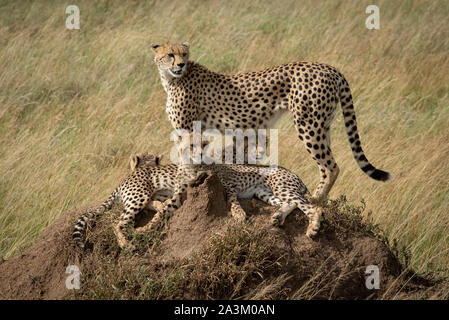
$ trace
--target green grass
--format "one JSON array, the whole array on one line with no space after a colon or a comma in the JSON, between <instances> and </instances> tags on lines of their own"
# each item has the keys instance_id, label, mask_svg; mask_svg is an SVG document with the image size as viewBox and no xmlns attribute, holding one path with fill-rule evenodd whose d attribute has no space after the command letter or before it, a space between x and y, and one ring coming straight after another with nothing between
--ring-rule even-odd
<instances>
[{"instance_id":1,"label":"green grass","mask_svg":"<svg viewBox=\"0 0 449 320\"><path fill-rule=\"evenodd\" d=\"M379 224L391 241L396 240L410 252L410 264L419 272L448 276L449 252L449 72L449 3L445 1L379 1L381 30L366 30L365 25L367 1L246 1L187 1L122 2L118 1L77 1L81 14L81 30L65 30L65 3L48 1L2 1L0 5L0 180L0 254L8 258L25 250L46 227L67 210L104 199L128 170L127 161L130 154L145 151L168 154L171 146L169 135L171 128L164 112L165 98L149 45L166 41L188 41L191 45L191 58L213 70L229 73L254 70L294 61L308 60L328 63L340 69L350 83L353 92L362 143L369 159L375 165L392 173L394 178L390 184L378 183L365 176L357 167L350 152L341 114L337 114L332 127L332 149L342 172L330 195L334 198L346 193L349 200L356 202L363 197L375 223ZM289 114L279 122L279 164L296 171L312 191L318 182L318 169L299 141L292 123L292 118Z\"/></svg>"}]
</instances>

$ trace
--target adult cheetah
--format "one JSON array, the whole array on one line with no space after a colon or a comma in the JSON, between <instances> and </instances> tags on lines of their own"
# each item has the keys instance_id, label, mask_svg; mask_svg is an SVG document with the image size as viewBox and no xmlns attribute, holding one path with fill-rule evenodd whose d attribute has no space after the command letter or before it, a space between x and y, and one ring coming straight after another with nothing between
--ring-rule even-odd
<instances>
[{"instance_id":1,"label":"adult cheetah","mask_svg":"<svg viewBox=\"0 0 449 320\"><path fill-rule=\"evenodd\" d=\"M279 118L280 114L288 110L292 113L299 138L320 168L320 181L310 200L316 201L325 200L339 173L339 169L332 154L330 146L330 127L339 101L341 104L346 130L354 158L361 169L373 179L385 182L391 180L391 174L375 168L367 159L362 149L356 123L356 119L351 92L348 83L342 74L333 67L325 64L306 62L295 62L275 67L262 71L227 75L216 73L189 59L189 45L185 43L167 43L163 45L151 45L155 55L154 59L159 71L163 87L167 94L166 112L173 127L177 130L183 129L193 131L193 121L201 121L202 128L215 128L223 133L227 129L269 128Z\"/></svg>"}]
</instances>

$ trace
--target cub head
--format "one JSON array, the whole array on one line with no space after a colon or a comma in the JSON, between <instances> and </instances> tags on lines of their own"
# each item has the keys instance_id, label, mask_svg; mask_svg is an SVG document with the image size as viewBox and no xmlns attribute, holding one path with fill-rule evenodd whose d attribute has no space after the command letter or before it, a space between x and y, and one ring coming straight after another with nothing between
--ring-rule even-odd
<instances>
[{"instance_id":1,"label":"cub head","mask_svg":"<svg viewBox=\"0 0 449 320\"><path fill-rule=\"evenodd\" d=\"M177 154L172 154L172 156L178 158L172 158L173 162L179 165L186 164L200 164L196 161L200 161L204 157L203 153L206 147L210 143L207 141L203 141L201 140L198 144L194 142L193 136L190 134L188 134L178 138L178 141L176 145L177 149Z\"/></svg>"},{"instance_id":2,"label":"cub head","mask_svg":"<svg viewBox=\"0 0 449 320\"><path fill-rule=\"evenodd\" d=\"M162 45L152 44L152 48L155 54L155 62L160 72L165 73L166 77L171 78L178 78L182 77L183 73L185 72L188 61L189 55L189 43L167 43Z\"/></svg>"},{"instance_id":3,"label":"cub head","mask_svg":"<svg viewBox=\"0 0 449 320\"><path fill-rule=\"evenodd\" d=\"M138 168L141 167L156 166L160 164L161 163L162 155L154 155L147 152L145 153L139 154L135 154L131 155L129 162L131 170L134 171Z\"/></svg>"}]
</instances>

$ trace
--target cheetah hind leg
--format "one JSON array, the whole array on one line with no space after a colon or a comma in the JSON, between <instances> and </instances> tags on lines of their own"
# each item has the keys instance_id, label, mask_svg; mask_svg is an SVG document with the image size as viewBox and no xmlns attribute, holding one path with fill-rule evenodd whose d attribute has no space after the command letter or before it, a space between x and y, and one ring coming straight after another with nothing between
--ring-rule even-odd
<instances>
[{"instance_id":1,"label":"cheetah hind leg","mask_svg":"<svg viewBox=\"0 0 449 320\"><path fill-rule=\"evenodd\" d=\"M298 120L295 120L295 125L299 134L299 137L303 142L308 152L316 162L319 168L320 174L320 181L313 194L313 196L306 195L306 198L313 203L320 203L326 201L329 193L333 186L339 174L339 169L332 154L329 128L331 120L330 118L328 126L323 130L320 128L317 129L313 128L307 128L305 124Z\"/></svg>"},{"instance_id":2,"label":"cheetah hind leg","mask_svg":"<svg viewBox=\"0 0 449 320\"><path fill-rule=\"evenodd\" d=\"M155 227L160 221L163 215L160 213L163 212L166 207L164 202L158 201L153 200L148 203L146 207L148 209L149 209L156 212L155 213L151 221L145 225L141 227L136 228L136 231L140 233L147 232Z\"/></svg>"},{"instance_id":3,"label":"cheetah hind leg","mask_svg":"<svg viewBox=\"0 0 449 320\"><path fill-rule=\"evenodd\" d=\"M147 232L156 229L160 224L163 219L164 215L165 217L164 210L160 211L158 209L154 215L151 221L145 225L141 227L136 228L136 231L140 233Z\"/></svg>"},{"instance_id":4,"label":"cheetah hind leg","mask_svg":"<svg viewBox=\"0 0 449 320\"><path fill-rule=\"evenodd\" d=\"M156 212L154 216L150 222L146 225L142 227L137 228L136 231L141 232L147 232L154 229L158 228L163 222L165 217L168 217L181 206L181 200L182 194L185 190L187 186L183 186L183 187L176 191L174 193L173 197L163 202L158 204L158 206L153 206L153 208Z\"/></svg>"},{"instance_id":5,"label":"cheetah hind leg","mask_svg":"<svg viewBox=\"0 0 449 320\"><path fill-rule=\"evenodd\" d=\"M308 218L309 222L306 232L306 236L310 238L314 237L318 233L320 226L320 221L322 214L322 209L315 205L311 204L304 200L298 200L300 201L288 202L282 204L280 209L272 216L271 221L274 226L282 226L284 223L286 218L295 208L299 208Z\"/></svg>"},{"instance_id":6,"label":"cheetah hind leg","mask_svg":"<svg viewBox=\"0 0 449 320\"><path fill-rule=\"evenodd\" d=\"M306 235L310 238L314 237L318 233L320 226L320 222L322 214L322 208L316 205L305 202L307 201L300 200L298 201L297 202L297 207L308 217L309 223L306 231Z\"/></svg>"},{"instance_id":7,"label":"cheetah hind leg","mask_svg":"<svg viewBox=\"0 0 449 320\"><path fill-rule=\"evenodd\" d=\"M163 207L162 209L158 208L151 221L144 226L137 228L136 227L136 231L140 233L149 231L154 230L160 227L163 223L165 217L169 217L171 214L175 209L172 207L170 207L163 203L162 205Z\"/></svg>"},{"instance_id":8,"label":"cheetah hind leg","mask_svg":"<svg viewBox=\"0 0 449 320\"><path fill-rule=\"evenodd\" d=\"M136 209L127 207L122 215L119 222L116 226L115 228L115 232L119 246L123 249L128 249L132 251L135 247L131 244L130 244L125 233L125 229L134 224L135 219L135 215L140 211Z\"/></svg>"},{"instance_id":9,"label":"cheetah hind leg","mask_svg":"<svg viewBox=\"0 0 449 320\"><path fill-rule=\"evenodd\" d=\"M285 220L288 215L296 208L297 208L297 204L293 202L286 202L281 205L281 206L278 211L274 213L271 217L271 222L273 226L280 226L284 225Z\"/></svg>"}]
</instances>

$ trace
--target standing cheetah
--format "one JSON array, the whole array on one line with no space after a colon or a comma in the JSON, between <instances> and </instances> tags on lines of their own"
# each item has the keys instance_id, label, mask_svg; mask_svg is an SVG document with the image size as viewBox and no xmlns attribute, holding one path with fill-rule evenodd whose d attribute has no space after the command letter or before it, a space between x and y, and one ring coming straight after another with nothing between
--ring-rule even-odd
<instances>
[{"instance_id":1,"label":"standing cheetah","mask_svg":"<svg viewBox=\"0 0 449 320\"><path fill-rule=\"evenodd\" d=\"M163 87L167 94L166 112L173 127L177 130L183 129L193 131L193 121L201 121L202 128L215 128L223 133L227 129L256 129L271 127L282 113L288 110L292 113L299 138L320 168L320 181L311 199L316 202L326 198L340 172L331 151L329 130L339 101L342 108L346 130L354 158L361 169L374 180L388 181L392 178L389 173L375 168L367 159L362 150L351 93L348 83L342 74L333 67L320 63L296 62L279 66L262 71L228 75L216 73L199 64L189 60L189 44L167 43L163 45L151 45L155 55L155 62L159 71Z\"/></svg>"},{"instance_id":2,"label":"standing cheetah","mask_svg":"<svg viewBox=\"0 0 449 320\"><path fill-rule=\"evenodd\" d=\"M120 247L130 246L123 231L127 227L133 225L136 214L149 205L152 200L165 201L162 207L156 206L149 206L157 212L151 222L147 225L136 230L139 231L147 231L156 225L165 217L181 206L181 195L186 189L189 183L195 180L199 173L209 170L215 173L223 185L230 207L232 216L239 221L245 221L246 214L238 202L238 198L249 198L256 197L270 205L279 206L278 210L271 218L271 223L276 226L283 225L286 218L295 208L299 208L309 219L306 235L312 237L316 235L319 229L322 212L321 208L310 203L305 197L308 193L307 188L298 176L283 167L273 168L251 165L229 164L199 165L159 165L160 157L147 154L143 156L137 155L131 157L131 167L133 171L130 175L111 195L99 208L94 211L82 215L77 222L73 234L73 239L78 246L83 247L82 234L85 230L88 220L96 217L100 214L111 209L112 205L116 199L120 198L124 205L124 212L115 229Z\"/></svg>"}]
</instances>

